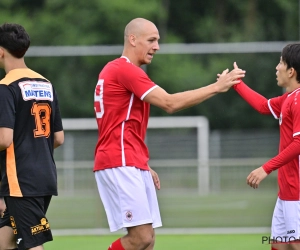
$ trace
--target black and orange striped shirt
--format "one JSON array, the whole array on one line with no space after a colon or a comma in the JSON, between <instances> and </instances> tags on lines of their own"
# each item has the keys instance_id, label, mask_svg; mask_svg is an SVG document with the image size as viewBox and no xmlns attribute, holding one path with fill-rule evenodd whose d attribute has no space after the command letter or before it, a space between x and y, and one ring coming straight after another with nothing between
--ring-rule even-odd
<instances>
[{"instance_id":1,"label":"black and orange striped shirt","mask_svg":"<svg viewBox=\"0 0 300 250\"><path fill-rule=\"evenodd\" d=\"M57 95L51 83L41 75L27 68L11 70L0 82L0 127L4 127L13 129L13 142L7 149L0 152L1 176L0 196L29 197L51 195L57 195L57 175L56 168L53 156L54 144L54 133L63 130L61 118L58 104Z\"/></svg>"}]
</instances>

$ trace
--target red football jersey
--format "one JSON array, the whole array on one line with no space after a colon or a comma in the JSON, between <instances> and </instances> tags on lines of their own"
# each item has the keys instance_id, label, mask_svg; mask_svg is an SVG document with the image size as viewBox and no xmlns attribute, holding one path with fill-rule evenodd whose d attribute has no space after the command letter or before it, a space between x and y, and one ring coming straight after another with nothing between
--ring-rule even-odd
<instances>
[{"instance_id":1,"label":"red football jersey","mask_svg":"<svg viewBox=\"0 0 300 250\"><path fill-rule=\"evenodd\" d=\"M270 99L269 104L270 110L275 118L279 119L280 131L280 136L279 153L284 152L290 145L291 147L295 137L300 135L300 89L296 89L296 90L288 94L287 93L279 97ZM292 158L281 167L278 170L279 198L283 200L300 200L300 188L299 177L300 173L299 164L299 159L300 149L298 145L293 151Z\"/></svg>"},{"instance_id":2,"label":"red football jersey","mask_svg":"<svg viewBox=\"0 0 300 250\"><path fill-rule=\"evenodd\" d=\"M297 89L290 93L285 93L281 96L269 99L269 100L259 94L248 87L245 83L241 82L240 84L234 85L234 89L255 109L262 114L272 114L274 118L279 120L280 130L280 135L279 154L264 164L263 167L268 174L277 169L278 169L278 179L279 191L278 195L281 200L300 200L300 123L300 88Z\"/></svg>"},{"instance_id":3,"label":"red football jersey","mask_svg":"<svg viewBox=\"0 0 300 250\"><path fill-rule=\"evenodd\" d=\"M94 96L94 106L98 129L98 140L96 145L95 154L94 171L123 166L133 166L145 170L149 170L148 165L149 155L147 147L144 141L147 128L150 110L150 104L143 101L143 98L157 86L147 75L141 68L134 65L126 57L122 57L109 62L100 73Z\"/></svg>"}]
</instances>

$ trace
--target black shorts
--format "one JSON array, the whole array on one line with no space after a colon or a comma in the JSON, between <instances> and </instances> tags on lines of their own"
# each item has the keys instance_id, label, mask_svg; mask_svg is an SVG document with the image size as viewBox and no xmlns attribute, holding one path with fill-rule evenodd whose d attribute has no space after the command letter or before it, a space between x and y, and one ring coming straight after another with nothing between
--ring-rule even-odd
<instances>
[{"instance_id":1,"label":"black shorts","mask_svg":"<svg viewBox=\"0 0 300 250\"><path fill-rule=\"evenodd\" d=\"M46 196L42 197L4 197L6 203L7 209L5 210L4 215L0 220L0 227L9 226L13 229L18 247L19 250L23 250L41 245L42 245L46 242L53 240L51 231L50 226L46 217L46 213L52 196Z\"/></svg>"}]
</instances>

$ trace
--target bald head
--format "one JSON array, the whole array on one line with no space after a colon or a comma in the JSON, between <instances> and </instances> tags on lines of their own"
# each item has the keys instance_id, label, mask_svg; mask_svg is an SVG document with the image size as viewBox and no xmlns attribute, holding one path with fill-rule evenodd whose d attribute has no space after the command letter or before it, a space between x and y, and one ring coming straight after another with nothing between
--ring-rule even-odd
<instances>
[{"instance_id":1,"label":"bald head","mask_svg":"<svg viewBox=\"0 0 300 250\"><path fill-rule=\"evenodd\" d=\"M150 21L143 18L135 18L127 24L125 28L124 35L124 47L122 55L126 57L133 63L138 66L151 63L153 56L159 48L158 42L160 38L158 30L154 23Z\"/></svg>"},{"instance_id":2,"label":"bald head","mask_svg":"<svg viewBox=\"0 0 300 250\"><path fill-rule=\"evenodd\" d=\"M141 35L145 33L151 29L157 30L155 24L148 20L143 18L136 18L132 20L126 25L124 32L124 40L126 44L126 42L130 36L131 35L135 35L133 36L138 37Z\"/></svg>"}]
</instances>

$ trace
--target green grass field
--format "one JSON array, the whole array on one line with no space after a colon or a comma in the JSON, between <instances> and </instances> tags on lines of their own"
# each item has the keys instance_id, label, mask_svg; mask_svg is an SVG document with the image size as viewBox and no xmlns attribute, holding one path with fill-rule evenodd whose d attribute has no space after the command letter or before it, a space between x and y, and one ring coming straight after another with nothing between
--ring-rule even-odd
<instances>
[{"instance_id":1,"label":"green grass field","mask_svg":"<svg viewBox=\"0 0 300 250\"><path fill-rule=\"evenodd\" d=\"M254 234L221 235L157 235L156 240L155 250L205 250L215 250L219 249L226 250L240 250L238 249L247 250L265 250L270 249L270 244L262 244L262 235ZM108 247L118 236L114 235L108 236L56 236L53 242L45 243L45 250L92 250L97 249L106 250Z\"/></svg>"},{"instance_id":2,"label":"green grass field","mask_svg":"<svg viewBox=\"0 0 300 250\"><path fill-rule=\"evenodd\" d=\"M170 193L158 192L158 197L160 204L163 226L164 229L171 228L231 228L253 228L258 227L269 228L271 223L272 214L276 199L276 189L272 190L264 190L263 188L256 190L238 188L233 192L224 192L201 197L194 192L176 192ZM83 195L77 191L76 196L62 196L54 197L49 210L48 217L52 230L67 229L94 229L99 228L108 229L106 218L103 208L97 193L95 192L88 192ZM228 230L228 234L197 234L173 235L157 234L155 250L196 250L200 249L209 250L215 250L219 249L226 250L265 250L270 249L270 245L266 243L262 245L262 237L269 235L264 233L248 234L234 234ZM117 234L92 236L84 236L84 231L81 236L57 236L60 234L55 234L54 241L45 244L45 250L90 250L97 249L106 250L113 241L119 237Z\"/></svg>"},{"instance_id":3,"label":"green grass field","mask_svg":"<svg viewBox=\"0 0 300 250\"><path fill-rule=\"evenodd\" d=\"M214 194L207 196L200 196L194 193L187 193L167 194L159 192L158 196L163 223L163 228L201 228L224 227L270 227L272 215L276 199L276 191L268 192L263 192L260 190L250 190L250 192L241 192ZM48 213L48 217L52 229L93 228L108 228L106 216L98 194L90 195L85 196L77 194L77 196L67 197L59 196L53 198Z\"/></svg>"}]
</instances>

